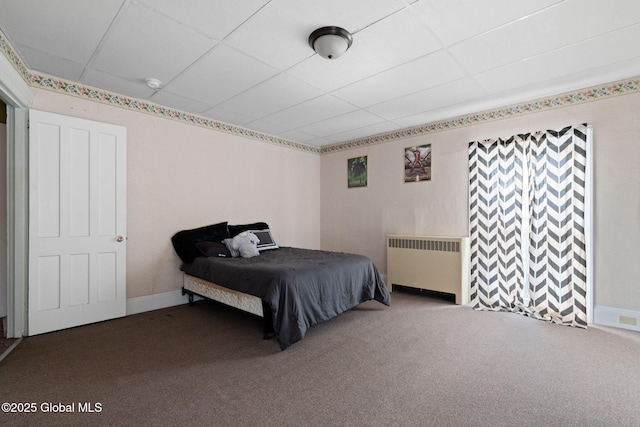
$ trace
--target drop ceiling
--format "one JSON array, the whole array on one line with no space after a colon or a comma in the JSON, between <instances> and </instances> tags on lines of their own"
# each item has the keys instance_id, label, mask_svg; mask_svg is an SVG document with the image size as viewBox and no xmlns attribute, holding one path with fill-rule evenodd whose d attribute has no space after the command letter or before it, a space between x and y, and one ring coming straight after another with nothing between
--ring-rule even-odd
<instances>
[{"instance_id":1,"label":"drop ceiling","mask_svg":"<svg viewBox=\"0 0 640 427\"><path fill-rule=\"evenodd\" d=\"M50 75L318 147L374 135L640 75L640 0L389 0L180 0L0 0L0 28L31 72ZM343 27L353 34L353 45L340 59L322 59L308 45L308 35L317 28L331 25ZM150 77L161 80L161 87L154 91L144 83Z\"/></svg>"}]
</instances>

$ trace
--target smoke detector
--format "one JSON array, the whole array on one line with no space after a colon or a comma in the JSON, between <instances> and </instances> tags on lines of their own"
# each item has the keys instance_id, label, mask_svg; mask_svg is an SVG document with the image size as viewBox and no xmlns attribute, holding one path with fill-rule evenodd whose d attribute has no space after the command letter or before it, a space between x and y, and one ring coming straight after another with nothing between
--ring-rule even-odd
<instances>
[{"instance_id":1,"label":"smoke detector","mask_svg":"<svg viewBox=\"0 0 640 427\"><path fill-rule=\"evenodd\" d=\"M159 88L161 85L161 81L155 78L147 78L145 81L148 87L155 90Z\"/></svg>"}]
</instances>

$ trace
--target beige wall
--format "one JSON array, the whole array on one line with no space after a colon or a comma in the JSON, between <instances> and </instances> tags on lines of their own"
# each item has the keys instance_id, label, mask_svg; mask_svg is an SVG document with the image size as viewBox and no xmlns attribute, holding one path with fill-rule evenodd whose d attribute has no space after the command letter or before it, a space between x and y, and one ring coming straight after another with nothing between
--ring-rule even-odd
<instances>
[{"instance_id":1,"label":"beige wall","mask_svg":"<svg viewBox=\"0 0 640 427\"><path fill-rule=\"evenodd\" d=\"M468 141L508 136L518 133L548 129L558 129L566 125L587 122L594 127L595 200L594 206L595 248L594 304L640 312L640 94L633 94L471 126L321 156L321 246L325 249L352 251L370 256L381 271L386 272L385 237L388 233L420 234L440 236L468 235ZM408 146L432 143L432 178L431 182L403 183L403 149ZM366 188L347 189L346 177L347 159L363 155L368 155L369 184Z\"/></svg>"},{"instance_id":2,"label":"beige wall","mask_svg":"<svg viewBox=\"0 0 640 427\"><path fill-rule=\"evenodd\" d=\"M371 257L382 272L386 272L385 237L388 233L443 235L468 235L468 186L467 143L472 140L503 136L542 129L554 129L573 123L588 122L594 126L595 154L595 260L594 301L599 305L640 312L640 243L640 94L628 95L391 142L319 156L106 105L37 89L33 108L126 126L128 130L128 298L144 296L180 289L179 262L170 245L169 237L178 230L226 220L236 223L263 220L271 225L278 244L362 253ZM433 154L433 179L429 182L404 184L402 176L404 147L431 142ZM369 183L367 188L346 189L346 159L367 154L369 162Z\"/></svg>"},{"instance_id":3,"label":"beige wall","mask_svg":"<svg viewBox=\"0 0 640 427\"><path fill-rule=\"evenodd\" d=\"M178 290L183 284L178 261L169 239L177 231L224 221L236 224L265 220L270 226L279 245L320 248L320 156L132 111L43 90L36 89L32 108L45 111L125 126L128 134L127 201L127 297L131 298Z\"/></svg>"}]
</instances>

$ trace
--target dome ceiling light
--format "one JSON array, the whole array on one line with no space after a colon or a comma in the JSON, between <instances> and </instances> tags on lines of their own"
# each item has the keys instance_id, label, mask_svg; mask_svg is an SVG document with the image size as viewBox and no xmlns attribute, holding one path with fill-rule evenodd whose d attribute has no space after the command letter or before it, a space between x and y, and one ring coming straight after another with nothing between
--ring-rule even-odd
<instances>
[{"instance_id":1,"label":"dome ceiling light","mask_svg":"<svg viewBox=\"0 0 640 427\"><path fill-rule=\"evenodd\" d=\"M335 59L339 57L347 51L351 45L353 40L351 33L340 27L332 26L328 26L317 29L310 34L309 39L309 45L322 57L328 59Z\"/></svg>"}]
</instances>

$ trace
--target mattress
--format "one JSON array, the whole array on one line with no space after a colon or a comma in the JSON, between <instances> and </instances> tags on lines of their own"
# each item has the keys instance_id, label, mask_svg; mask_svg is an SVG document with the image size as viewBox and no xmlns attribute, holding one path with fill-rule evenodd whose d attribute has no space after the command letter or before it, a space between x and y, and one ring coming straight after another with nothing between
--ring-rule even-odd
<instances>
[{"instance_id":1,"label":"mattress","mask_svg":"<svg viewBox=\"0 0 640 427\"><path fill-rule=\"evenodd\" d=\"M220 286L203 279L186 274L184 274L183 281L183 288L198 295L217 301L260 317L264 317L262 302L261 298Z\"/></svg>"},{"instance_id":2,"label":"mattress","mask_svg":"<svg viewBox=\"0 0 640 427\"><path fill-rule=\"evenodd\" d=\"M345 253L284 247L278 249L261 252L259 256L252 258L236 258L198 257L190 263L183 264L182 269L186 274L234 291L256 297L270 310L274 331L282 350L303 338L309 327L327 320L368 300L374 299L385 305L390 305L390 297L386 285L371 260L365 256Z\"/></svg>"}]
</instances>

